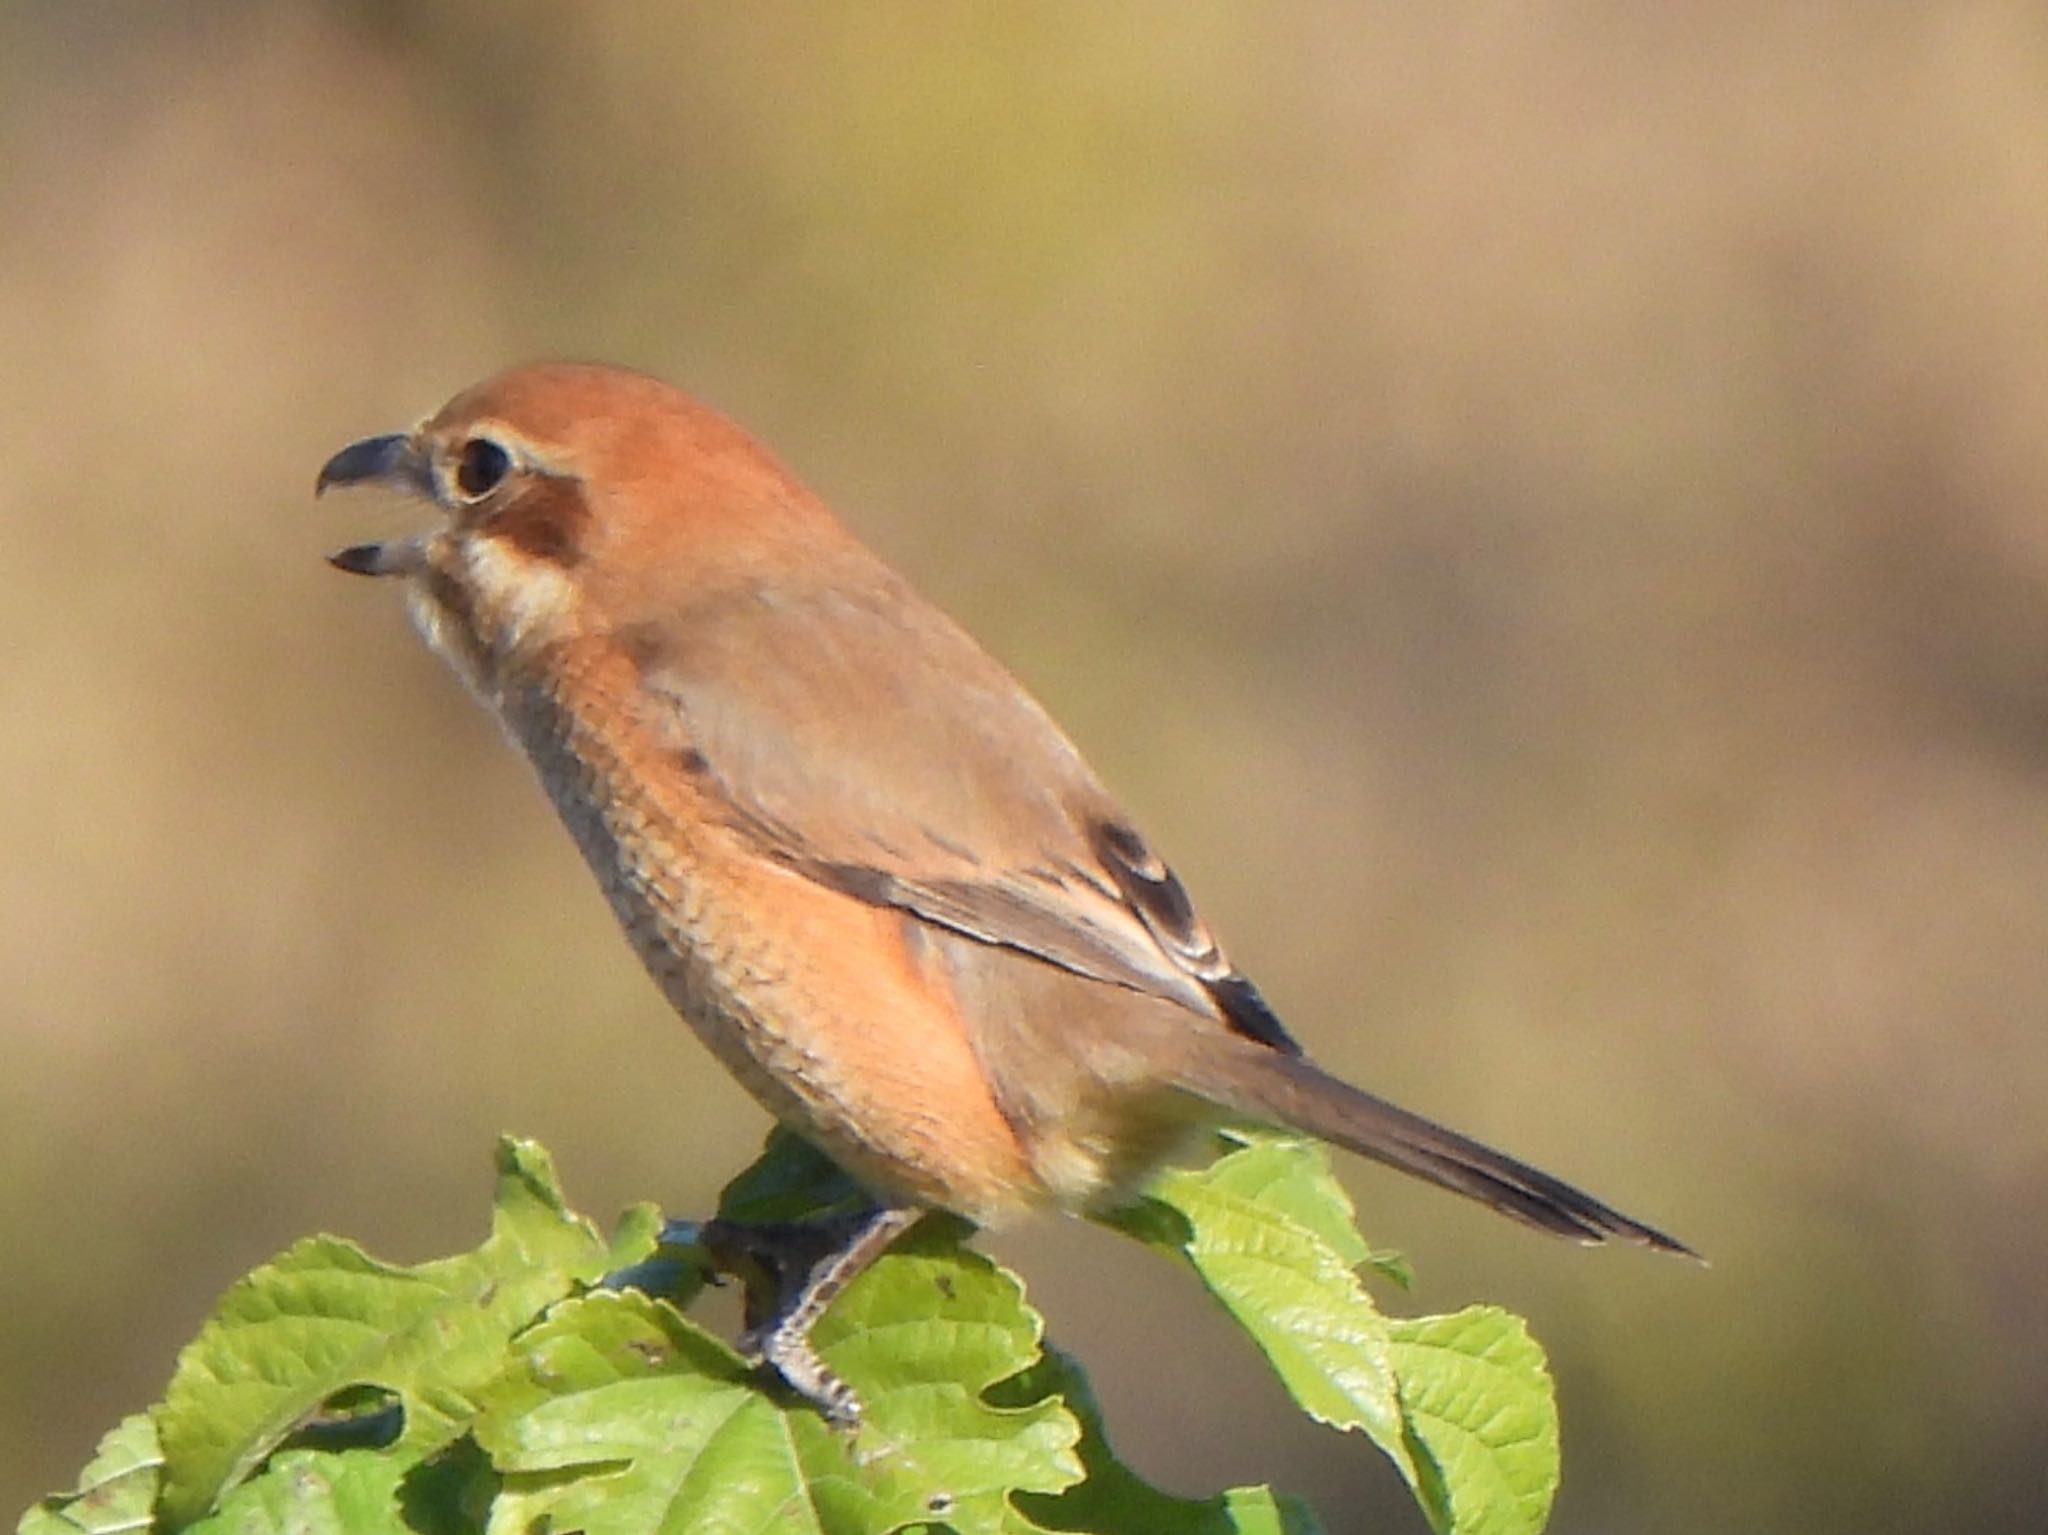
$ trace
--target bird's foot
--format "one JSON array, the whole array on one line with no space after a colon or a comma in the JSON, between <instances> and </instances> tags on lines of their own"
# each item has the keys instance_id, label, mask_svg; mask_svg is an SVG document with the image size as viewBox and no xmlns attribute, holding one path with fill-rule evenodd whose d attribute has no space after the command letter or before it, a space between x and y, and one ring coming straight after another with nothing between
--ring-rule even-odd
<instances>
[{"instance_id":1,"label":"bird's foot","mask_svg":"<svg viewBox=\"0 0 2048 1535\"><path fill-rule=\"evenodd\" d=\"M810 1332L838 1295L923 1213L912 1207L880 1206L853 1215L817 1221L753 1224L713 1219L702 1227L699 1241L717 1267L740 1278L745 1291L744 1330L737 1344L744 1356L771 1371L834 1425L849 1429L859 1426L864 1408L856 1392L830 1369L811 1343Z\"/></svg>"}]
</instances>

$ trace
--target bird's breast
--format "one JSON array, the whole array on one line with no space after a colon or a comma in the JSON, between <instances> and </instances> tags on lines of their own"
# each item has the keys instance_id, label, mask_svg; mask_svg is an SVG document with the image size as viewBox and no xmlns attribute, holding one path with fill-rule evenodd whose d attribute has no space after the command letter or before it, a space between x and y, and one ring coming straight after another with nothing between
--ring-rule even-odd
<instances>
[{"instance_id":1,"label":"bird's breast","mask_svg":"<svg viewBox=\"0 0 2048 1535\"><path fill-rule=\"evenodd\" d=\"M1047 1194L1002 1111L949 991L915 961L901 915L828 888L764 855L740 829L664 701L645 691L629 654L591 644L554 655L543 674L501 676L497 706L529 757L637 953L668 999L723 1063L764 1106L888 1197L946 1208L988 1225L1043 1203Z\"/></svg>"}]
</instances>

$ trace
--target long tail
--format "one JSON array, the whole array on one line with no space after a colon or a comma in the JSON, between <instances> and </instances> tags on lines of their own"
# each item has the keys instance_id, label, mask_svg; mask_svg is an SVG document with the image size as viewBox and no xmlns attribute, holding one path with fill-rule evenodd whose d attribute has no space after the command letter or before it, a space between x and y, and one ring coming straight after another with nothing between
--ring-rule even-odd
<instances>
[{"instance_id":1,"label":"long tail","mask_svg":"<svg viewBox=\"0 0 2048 1535\"><path fill-rule=\"evenodd\" d=\"M1555 1177L1345 1083L1299 1057L1226 1038L1217 1050L1183 1068L1180 1086L1235 1113L1282 1123L1476 1200L1504 1214L1551 1233L1591 1244L1617 1238L1658 1250L1698 1257L1687 1245L1620 1212Z\"/></svg>"}]
</instances>

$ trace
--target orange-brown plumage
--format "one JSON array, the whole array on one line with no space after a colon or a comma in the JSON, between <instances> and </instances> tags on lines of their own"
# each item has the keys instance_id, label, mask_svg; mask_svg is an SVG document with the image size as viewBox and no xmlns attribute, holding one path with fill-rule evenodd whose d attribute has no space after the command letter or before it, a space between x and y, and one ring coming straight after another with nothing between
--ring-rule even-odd
<instances>
[{"instance_id":1,"label":"orange-brown plumage","mask_svg":"<svg viewBox=\"0 0 2048 1535\"><path fill-rule=\"evenodd\" d=\"M1123 1196L1194 1126L1231 1111L1293 1124L1569 1237L1680 1245L1549 1176L1347 1086L1310 1065L1201 920L1181 887L1039 705L962 631L852 537L829 510L738 427L662 382L613 367L557 364L520 368L464 392L414 432L364 440L331 459L320 485L382 481L436 503L444 523L411 538L344 551L344 569L405 578L419 625L528 753L641 957L678 1010L762 1103L894 1206L944 1208L990 1224L1045 1205L1086 1210Z\"/></svg>"},{"instance_id":2,"label":"orange-brown plumage","mask_svg":"<svg viewBox=\"0 0 2048 1535\"><path fill-rule=\"evenodd\" d=\"M777 1117L803 1128L857 1177L988 1222L1012 1213L1029 1177L1022 1150L995 1103L947 992L931 986L909 952L900 914L857 902L761 857L729 820L685 739L634 708L645 657L607 638L576 641L552 666L542 733L559 744L550 787L573 804L602 807L597 820L576 830L622 925L666 994L723 1062Z\"/></svg>"}]
</instances>

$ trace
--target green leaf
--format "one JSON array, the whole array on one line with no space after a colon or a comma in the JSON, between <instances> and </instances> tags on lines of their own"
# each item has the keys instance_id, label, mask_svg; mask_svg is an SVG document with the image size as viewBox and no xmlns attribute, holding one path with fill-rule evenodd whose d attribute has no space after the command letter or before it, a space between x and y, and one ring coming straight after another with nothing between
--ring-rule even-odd
<instances>
[{"instance_id":1,"label":"green leaf","mask_svg":"<svg viewBox=\"0 0 2048 1535\"><path fill-rule=\"evenodd\" d=\"M1449 1514L1442 1525L1463 1535L1532 1535L1543 1528L1560 1478L1560 1450L1553 1384L1542 1351L1520 1318L1494 1307L1476 1306L1445 1316L1394 1320L1391 1324L1391 1349L1404 1406L1426 1479L1437 1484Z\"/></svg>"},{"instance_id":2,"label":"green leaf","mask_svg":"<svg viewBox=\"0 0 2048 1535\"><path fill-rule=\"evenodd\" d=\"M566 1304L518 1341L515 1369L488 1394L474 1434L503 1481L487 1528L513 1533L556 1526L592 1532L697 1526L738 1531L776 1528L773 1515L798 1494L777 1415L732 1351L658 1300L635 1292L604 1292Z\"/></svg>"},{"instance_id":3,"label":"green leaf","mask_svg":"<svg viewBox=\"0 0 2048 1535\"><path fill-rule=\"evenodd\" d=\"M1077 1449L1086 1477L1058 1494L1020 1493L1015 1500L1017 1532L1084 1532L1088 1535L1320 1535L1321 1528L1306 1505L1262 1487L1233 1489L1205 1500L1179 1499L1156 1489L1115 1458L1102 1423L1099 1407L1084 1373L1070 1357L1049 1348L1037 1366L997 1388L998 1399L1034 1400L1058 1394L1079 1420L1083 1433Z\"/></svg>"},{"instance_id":4,"label":"green leaf","mask_svg":"<svg viewBox=\"0 0 2048 1535\"><path fill-rule=\"evenodd\" d=\"M501 1480L474 1439L466 1435L433 1456L405 1472L400 1485L400 1503L410 1535L472 1535L484 1529Z\"/></svg>"},{"instance_id":5,"label":"green leaf","mask_svg":"<svg viewBox=\"0 0 2048 1535\"><path fill-rule=\"evenodd\" d=\"M491 1235L476 1252L408 1269L384 1264L336 1238L307 1240L237 1284L181 1360L165 1404L109 1434L74 1492L46 1499L23 1516L19 1535L123 1535L148 1528L239 1535L288 1529L311 1535L520 1535L672 1529L877 1535L912 1529L961 1535L1316 1535L1307 1509L1264 1488L1238 1488L1201 1501L1162 1494L1116 1460L1082 1371L1041 1346L1041 1324L1014 1277L964 1248L965 1224L930 1216L848 1287L814 1328L813 1345L867 1406L857 1434L838 1430L676 1309L701 1285L706 1257L686 1222L665 1230L650 1206L627 1210L608 1244L567 1208L544 1152L510 1140L502 1144ZM1414 1321L1385 1319L1362 1291L1356 1266L1391 1264L1367 1249L1321 1149L1293 1139L1231 1132L1231 1150L1206 1170L1165 1172L1149 1197L1108 1219L1185 1259L1270 1359L1298 1402L1321 1420L1367 1432L1400 1466L1433 1526L1447 1535L1536 1535L1546 1518L1559 1476L1555 1403L1543 1356L1518 1319L1488 1307ZM756 1222L807 1220L858 1209L862 1192L816 1151L782 1132L727 1191L721 1215Z\"/></svg>"},{"instance_id":6,"label":"green leaf","mask_svg":"<svg viewBox=\"0 0 2048 1535\"><path fill-rule=\"evenodd\" d=\"M969 1228L949 1219L926 1219L828 1310L812 1336L827 1364L860 1392L868 1417L853 1453L807 1409L796 1420L827 1529L889 1530L912 1520L937 1516L960 1535L1002 1529L1009 1490L1055 1491L1083 1474L1075 1451L1080 1425L1057 1398L995 1406L986 1397L989 1388L1029 1366L1039 1357L1043 1322L1026 1304L1017 1277L960 1245Z\"/></svg>"},{"instance_id":7,"label":"green leaf","mask_svg":"<svg viewBox=\"0 0 2048 1535\"><path fill-rule=\"evenodd\" d=\"M291 1449L274 1455L260 1474L230 1490L215 1513L190 1527L192 1535L275 1535L282 1530L297 1535L363 1535L367 1532L413 1535L401 1514L398 1492L401 1478L410 1467L412 1458L359 1450L335 1454Z\"/></svg>"},{"instance_id":8,"label":"green leaf","mask_svg":"<svg viewBox=\"0 0 2048 1535\"><path fill-rule=\"evenodd\" d=\"M49 1497L28 1509L17 1525L17 1535L115 1535L127 1531L145 1530L150 1526L163 1466L153 1420L144 1412L126 1418L102 1439L94 1456L81 1473L77 1490Z\"/></svg>"},{"instance_id":9,"label":"green leaf","mask_svg":"<svg viewBox=\"0 0 2048 1535\"><path fill-rule=\"evenodd\" d=\"M1269 1360L1297 1402L1308 1414L1342 1429L1362 1429L1401 1471L1434 1529L1454 1535L1534 1535L1544 1524L1559 1478L1556 1403L1541 1352L1518 1319L1493 1308L1475 1308L1447 1317L1388 1319L1365 1294L1353 1266L1364 1261L1405 1281L1406 1265L1372 1254L1355 1230L1350 1202L1333 1178L1323 1148L1300 1140L1231 1132L1235 1147L1205 1170L1171 1169L1156 1178L1145 1201L1109 1217L1119 1227L1183 1256Z\"/></svg>"},{"instance_id":10,"label":"green leaf","mask_svg":"<svg viewBox=\"0 0 2048 1535\"><path fill-rule=\"evenodd\" d=\"M604 1262L607 1270L623 1269L647 1261L659 1246L663 1220L660 1210L653 1203L641 1202L628 1207L621 1215L615 1226Z\"/></svg>"},{"instance_id":11,"label":"green leaf","mask_svg":"<svg viewBox=\"0 0 2048 1535\"><path fill-rule=\"evenodd\" d=\"M328 1236L304 1240L232 1287L196 1340L184 1350L155 1424L168 1462L159 1511L165 1528L178 1529L206 1515L301 1426L318 1418L329 1400L367 1385L398 1394L406 1416L399 1446L413 1461L457 1437L474 1412L473 1393L502 1369L506 1341L549 1303L602 1274L609 1254L593 1229L568 1210L544 1150L509 1138L500 1145L492 1234L476 1252L407 1269L382 1263L352 1244Z\"/></svg>"},{"instance_id":12,"label":"green leaf","mask_svg":"<svg viewBox=\"0 0 2048 1535\"><path fill-rule=\"evenodd\" d=\"M858 1211L872 1203L871 1197L830 1159L793 1133L779 1126L769 1134L760 1157L725 1186L718 1205L721 1219L745 1223L764 1223L818 1219Z\"/></svg>"},{"instance_id":13,"label":"green leaf","mask_svg":"<svg viewBox=\"0 0 2048 1535\"><path fill-rule=\"evenodd\" d=\"M1156 1177L1137 1209L1112 1214L1115 1225L1182 1255L1268 1359L1298 1404L1317 1420L1345 1429L1362 1429L1421 1494L1423 1490L1402 1414L1386 1319L1366 1295L1353 1268L1370 1254L1320 1146L1299 1139L1248 1138L1205 1170L1170 1169Z\"/></svg>"},{"instance_id":14,"label":"green leaf","mask_svg":"<svg viewBox=\"0 0 2048 1535\"><path fill-rule=\"evenodd\" d=\"M601 1293L562 1306L514 1345L524 1365L493 1390L475 1434L505 1480L490 1527L507 1535L545 1525L597 1535L667 1527L752 1531L885 1532L935 1520L964 1535L1010 1529L1007 1493L1016 1488L1056 1492L1082 1474L1073 1449L1080 1427L1057 1399L991 1405L982 1393L1036 1358L1039 1326L1014 1279L958 1245L958 1226L927 1222L859 1278L827 1313L812 1337L826 1361L862 1395L867 1415L856 1436L829 1427L811 1407L768 1393L732 1351L661 1301L635 1292Z\"/></svg>"}]
</instances>

